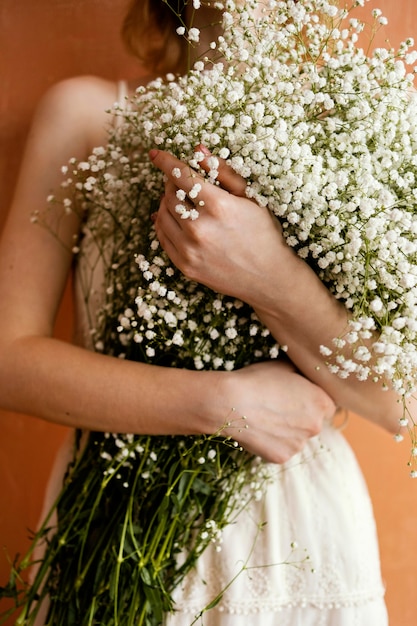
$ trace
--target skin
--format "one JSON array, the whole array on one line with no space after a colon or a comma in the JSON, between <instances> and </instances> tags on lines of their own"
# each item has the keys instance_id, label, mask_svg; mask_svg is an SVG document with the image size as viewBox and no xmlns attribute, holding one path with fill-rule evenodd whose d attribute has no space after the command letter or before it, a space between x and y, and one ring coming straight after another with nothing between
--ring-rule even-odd
<instances>
[{"instance_id":1,"label":"skin","mask_svg":"<svg viewBox=\"0 0 417 626\"><path fill-rule=\"evenodd\" d=\"M160 242L176 265L187 275L217 290L248 301L281 344L288 344L291 361L260 363L235 372L196 372L123 361L54 339L53 325L71 268L71 257L50 233L30 221L33 211L45 211L45 199L61 182L60 168L71 156L84 160L95 146L105 143L109 118L105 112L116 100L116 84L86 76L62 82L48 92L40 104L33 123L16 191L0 246L0 406L7 410L21 412L78 428L152 434L195 434L216 432L233 414L233 424L223 432L236 438L244 447L271 462L282 463L298 452L334 413L337 405L351 409L395 432L402 412L395 395L383 392L377 385L339 380L322 366L317 347L340 333L346 325L346 315L309 268L284 245L279 228L266 211L245 198L243 181L222 164L219 187L203 185L205 208L196 222L181 221L175 211L177 182L170 176L174 163L185 170L180 185L190 185L189 170L167 153L152 152L153 163L168 175L166 192L155 222ZM79 227L76 218L59 221L58 208L54 218L60 223L59 238L70 247ZM209 20L203 9L198 19Z\"/></svg>"}]
</instances>

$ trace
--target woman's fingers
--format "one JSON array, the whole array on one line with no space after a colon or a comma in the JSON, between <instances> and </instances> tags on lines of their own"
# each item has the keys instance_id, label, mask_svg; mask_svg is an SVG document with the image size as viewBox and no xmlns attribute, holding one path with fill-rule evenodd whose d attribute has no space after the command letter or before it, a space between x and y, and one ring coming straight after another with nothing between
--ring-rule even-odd
<instances>
[{"instance_id":1,"label":"woman's fingers","mask_svg":"<svg viewBox=\"0 0 417 626\"><path fill-rule=\"evenodd\" d=\"M224 160L214 156L217 162L217 169L218 173L217 180L223 189L234 195L244 197L245 195L247 183L244 178L234 171ZM215 163L213 163L213 157L210 151L204 145L199 145L195 150L201 152L206 156L199 164L206 172L210 171Z\"/></svg>"},{"instance_id":2,"label":"woman's fingers","mask_svg":"<svg viewBox=\"0 0 417 626\"><path fill-rule=\"evenodd\" d=\"M169 153L157 150L151 150L149 154L152 161L167 177L167 181L184 191L188 198L195 206L198 210L199 203L204 203L207 199L207 194L212 194L216 192L216 186L211 184L208 188L206 179L188 165L184 163ZM206 157L198 164L208 173L214 169L218 172L216 180L222 189L236 196L245 197L246 181L238 174L223 160L217 157L213 157L208 149L201 145L196 148L197 152L203 153Z\"/></svg>"},{"instance_id":3,"label":"woman's fingers","mask_svg":"<svg viewBox=\"0 0 417 626\"><path fill-rule=\"evenodd\" d=\"M189 198L183 189L180 189L168 180L165 185L164 206L169 212L180 228L184 228L184 222L190 218L192 222L199 216L199 212L204 204L200 204L201 200L197 198Z\"/></svg>"},{"instance_id":4,"label":"woman's fingers","mask_svg":"<svg viewBox=\"0 0 417 626\"><path fill-rule=\"evenodd\" d=\"M264 293L263 276L266 284L275 279L277 250L282 246L282 238L268 210L242 195L237 195L219 186L204 181L204 173L200 174L167 152L157 150L149 152L154 164L166 175L165 194L154 222L157 236L162 247L179 270L189 278L205 285L216 291L240 298L250 304L256 292L255 285ZM238 194L244 191L244 181L223 162L219 164L219 175L224 184L234 188ZM198 219L193 220L194 212L198 211Z\"/></svg>"},{"instance_id":5,"label":"woman's fingers","mask_svg":"<svg viewBox=\"0 0 417 626\"><path fill-rule=\"evenodd\" d=\"M196 191L202 187L204 183L204 178L189 166L167 152L154 149L149 152L150 159L154 164L157 167L165 174L167 181L172 183L178 188L183 190L189 197L194 195L193 190Z\"/></svg>"}]
</instances>

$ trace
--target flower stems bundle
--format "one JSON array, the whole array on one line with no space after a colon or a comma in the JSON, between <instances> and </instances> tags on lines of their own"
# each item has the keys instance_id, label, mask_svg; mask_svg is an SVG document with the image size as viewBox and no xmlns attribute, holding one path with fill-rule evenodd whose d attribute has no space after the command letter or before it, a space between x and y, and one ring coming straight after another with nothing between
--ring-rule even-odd
<instances>
[{"instance_id":1,"label":"flower stems bundle","mask_svg":"<svg viewBox=\"0 0 417 626\"><path fill-rule=\"evenodd\" d=\"M150 625L162 624L163 613L173 610L172 593L209 543L215 543L220 550L223 524L230 522L254 495L247 486L252 479L259 484L263 480L254 476L254 467L251 457L220 436L197 439L189 437L170 442L168 437L129 437L122 439L115 435L92 433L86 447L68 474L64 488L56 504L59 521L58 528L49 535L48 520L38 534L38 541L47 541L46 555L25 598L24 609L16 624L32 624L44 598L49 596L50 606L47 624L85 625L89 624ZM196 471L196 461L201 469Z\"/></svg>"}]
</instances>

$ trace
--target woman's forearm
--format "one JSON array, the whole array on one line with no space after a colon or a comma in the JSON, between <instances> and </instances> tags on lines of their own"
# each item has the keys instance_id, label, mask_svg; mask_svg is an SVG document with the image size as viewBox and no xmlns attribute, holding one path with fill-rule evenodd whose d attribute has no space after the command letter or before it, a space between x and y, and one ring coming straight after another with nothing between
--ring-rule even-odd
<instances>
[{"instance_id":1,"label":"woman's forearm","mask_svg":"<svg viewBox=\"0 0 417 626\"><path fill-rule=\"evenodd\" d=\"M399 427L398 420L403 416L403 403L398 394L389 390L382 379L376 382L370 378L365 381L359 381L353 373L345 379L330 371L320 351L321 344L333 349L333 340L347 332L349 315L345 307L333 297L307 264L289 249L282 254L287 259L283 265L285 269L277 276L279 270L275 271L276 281L271 270L267 291L256 291L249 297L263 323L268 327L281 345L286 346L288 356L300 371L312 381L323 388L333 399L336 405L353 411L393 432L397 432ZM352 355L346 352L345 357L350 359ZM409 406L411 411L411 400Z\"/></svg>"},{"instance_id":2,"label":"woman's forearm","mask_svg":"<svg viewBox=\"0 0 417 626\"><path fill-rule=\"evenodd\" d=\"M191 435L220 433L236 440L248 451L274 463L284 463L303 447L308 439L320 432L324 420L330 419L335 411L334 403L323 390L295 372L289 364L272 361L256 364L233 372L194 371L143 364L94 353L51 338L34 336L14 340L11 353L0 344L0 405L7 409L28 413L57 423L90 430L157 435Z\"/></svg>"},{"instance_id":3,"label":"woman's forearm","mask_svg":"<svg viewBox=\"0 0 417 626\"><path fill-rule=\"evenodd\" d=\"M61 424L94 430L155 434L196 434L210 430L209 425L204 421L207 416L207 388L215 388L217 374L210 372L200 373L148 365L126 361L88 351L52 338L34 336L18 338L6 348L0 350L0 405L5 409L30 414ZM217 412L214 393L210 400L213 413ZM219 426L224 416L220 414L218 418Z\"/></svg>"}]
</instances>

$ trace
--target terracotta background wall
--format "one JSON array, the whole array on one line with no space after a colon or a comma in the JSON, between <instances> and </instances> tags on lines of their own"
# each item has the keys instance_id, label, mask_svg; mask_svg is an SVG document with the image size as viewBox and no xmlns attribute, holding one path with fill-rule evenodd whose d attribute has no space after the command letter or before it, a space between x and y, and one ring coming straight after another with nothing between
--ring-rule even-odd
<instances>
[{"instance_id":1,"label":"terracotta background wall","mask_svg":"<svg viewBox=\"0 0 417 626\"><path fill-rule=\"evenodd\" d=\"M121 20L127 0L0 0L0 227L7 212L29 123L36 103L50 85L67 76L92 73L111 78L134 77L139 70L134 61L126 56L119 42L117 26ZM346 433L360 460L373 498L379 531L384 575L392 626L416 626L415 591L417 585L417 483L409 479L406 467L408 444L395 444L389 435L351 415ZM0 586L6 582L9 569L5 550L12 558L18 552L23 553L28 545L28 532L35 527L41 504L41 496L56 449L65 434L65 429L25 416L0 412ZM391 21L385 35L389 35L392 44L409 35L417 37L417 4L412 0L380 0L371 4L381 8ZM70 299L67 295L57 325L57 335L65 338L70 336Z\"/></svg>"}]
</instances>

